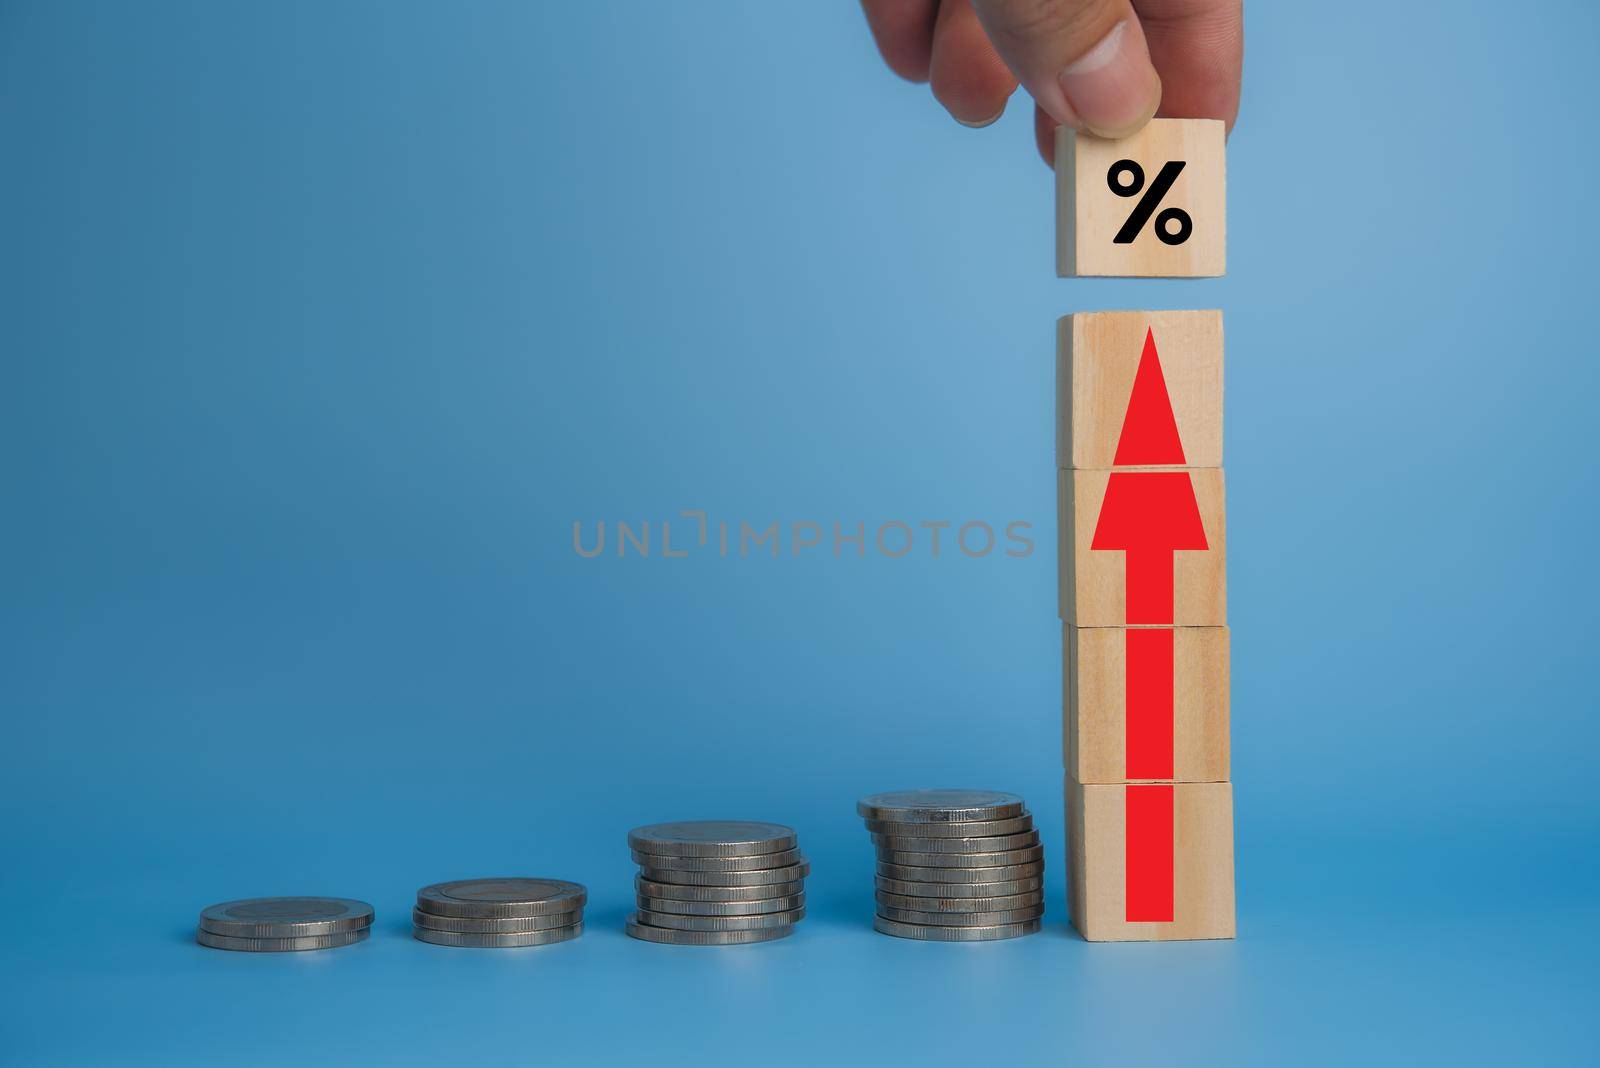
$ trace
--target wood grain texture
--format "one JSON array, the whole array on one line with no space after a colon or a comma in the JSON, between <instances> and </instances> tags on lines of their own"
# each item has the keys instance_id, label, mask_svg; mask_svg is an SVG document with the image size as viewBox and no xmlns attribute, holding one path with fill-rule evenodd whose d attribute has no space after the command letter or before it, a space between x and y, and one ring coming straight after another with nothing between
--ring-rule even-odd
<instances>
[{"instance_id":1,"label":"wood grain texture","mask_svg":"<svg viewBox=\"0 0 1600 1068\"><path fill-rule=\"evenodd\" d=\"M1058 536L1059 610L1062 621L1084 627L1122 627L1126 622L1125 553L1117 551L1094 550L1090 548L1111 472L1106 470L1058 470ZM1173 626L1226 626L1226 539L1223 470L1215 468L1188 471L1204 529L1208 549L1175 552L1173 563Z\"/></svg>"},{"instance_id":2,"label":"wood grain texture","mask_svg":"<svg viewBox=\"0 0 1600 1068\"><path fill-rule=\"evenodd\" d=\"M1147 334L1152 337L1184 453L1185 467L1218 467L1222 465L1223 431L1223 313L1212 311L1129 311L1078 313L1058 319L1057 372L1057 467L1091 469L1112 467Z\"/></svg>"},{"instance_id":3,"label":"wood grain texture","mask_svg":"<svg viewBox=\"0 0 1600 1068\"><path fill-rule=\"evenodd\" d=\"M1226 160L1224 123L1205 119L1155 119L1131 137L1112 141L1062 128L1056 134L1057 270L1060 277L1211 277L1225 274L1226 220ZM1156 211L1178 207L1192 219L1192 234L1180 245L1167 245L1156 237L1154 214L1131 244L1116 244L1113 239L1139 202L1139 195L1119 196L1111 190L1106 176L1113 165L1123 159L1133 160L1143 169L1147 191L1165 162L1181 160L1185 165Z\"/></svg>"},{"instance_id":4,"label":"wood grain texture","mask_svg":"<svg viewBox=\"0 0 1600 1068\"><path fill-rule=\"evenodd\" d=\"M1081 628L1063 623L1064 751L1066 770L1076 781L1089 784L1126 782L1126 630L1122 628ZM1173 627L1173 779L1162 781L1221 782L1230 778L1230 636L1227 627Z\"/></svg>"},{"instance_id":5,"label":"wood grain texture","mask_svg":"<svg viewBox=\"0 0 1600 1068\"><path fill-rule=\"evenodd\" d=\"M1125 868L1125 790L1123 785L1078 783L1068 775L1065 784L1068 843L1068 911L1075 928L1089 941L1179 940L1234 938L1236 932L1234 870L1233 796L1231 783L1186 783L1173 786L1174 824L1173 921L1169 923L1130 923L1126 921Z\"/></svg>"}]
</instances>

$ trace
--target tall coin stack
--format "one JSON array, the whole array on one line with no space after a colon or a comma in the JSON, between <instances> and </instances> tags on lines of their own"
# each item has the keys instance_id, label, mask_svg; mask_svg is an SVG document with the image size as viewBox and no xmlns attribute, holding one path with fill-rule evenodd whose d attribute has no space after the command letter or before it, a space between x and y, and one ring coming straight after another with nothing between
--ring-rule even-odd
<instances>
[{"instance_id":1,"label":"tall coin stack","mask_svg":"<svg viewBox=\"0 0 1600 1068\"><path fill-rule=\"evenodd\" d=\"M213 905L201 911L196 938L200 944L211 948L251 952L280 952L325 949L348 945L367 939L374 916L372 905L353 899L313 897L278 897L237 900Z\"/></svg>"},{"instance_id":2,"label":"tall coin stack","mask_svg":"<svg viewBox=\"0 0 1600 1068\"><path fill-rule=\"evenodd\" d=\"M642 940L673 945L728 945L770 941L788 936L805 914L804 878L810 872L792 828L770 823L743 821L684 821L650 825L634 829L627 835L633 859L642 868L636 880L637 914L626 922L627 934Z\"/></svg>"},{"instance_id":3,"label":"tall coin stack","mask_svg":"<svg viewBox=\"0 0 1600 1068\"><path fill-rule=\"evenodd\" d=\"M582 885L562 880L520 877L475 879L435 884L419 889L413 914L415 939L437 945L476 948L506 948L539 946L576 939L581 933L586 891Z\"/></svg>"},{"instance_id":4,"label":"tall coin stack","mask_svg":"<svg viewBox=\"0 0 1600 1068\"><path fill-rule=\"evenodd\" d=\"M888 792L864 797L856 805L877 848L875 929L891 936L934 941L983 941L1010 938L1038 932L1043 914L1043 857L1038 833L1021 797L993 791L943 789Z\"/></svg>"}]
</instances>

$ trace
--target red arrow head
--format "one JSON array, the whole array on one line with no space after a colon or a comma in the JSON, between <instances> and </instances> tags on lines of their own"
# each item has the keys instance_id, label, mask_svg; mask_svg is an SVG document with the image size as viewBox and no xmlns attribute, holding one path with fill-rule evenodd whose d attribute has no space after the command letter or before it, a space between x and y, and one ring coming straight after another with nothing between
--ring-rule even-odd
<instances>
[{"instance_id":1,"label":"red arrow head","mask_svg":"<svg viewBox=\"0 0 1600 1068\"><path fill-rule=\"evenodd\" d=\"M1184 465L1185 458L1152 332L1148 330L1113 461L1113 466Z\"/></svg>"},{"instance_id":2,"label":"red arrow head","mask_svg":"<svg viewBox=\"0 0 1600 1068\"><path fill-rule=\"evenodd\" d=\"M1161 472L1111 472L1090 548L1094 550L1205 550L1208 545L1190 477L1187 471Z\"/></svg>"}]
</instances>

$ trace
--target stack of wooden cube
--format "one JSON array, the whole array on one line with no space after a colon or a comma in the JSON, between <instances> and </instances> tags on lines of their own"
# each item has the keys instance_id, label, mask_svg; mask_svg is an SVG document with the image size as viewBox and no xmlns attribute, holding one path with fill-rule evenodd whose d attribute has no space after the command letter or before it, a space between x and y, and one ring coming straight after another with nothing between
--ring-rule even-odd
<instances>
[{"instance_id":1,"label":"stack of wooden cube","mask_svg":"<svg viewBox=\"0 0 1600 1068\"><path fill-rule=\"evenodd\" d=\"M1070 918L1088 940L1232 938L1235 931L1232 785L1229 766L1229 635L1226 616L1226 519L1222 463L1223 335L1219 311L1083 312L1059 320L1057 361L1060 612L1062 623ZM1185 278L1223 273L1223 125L1199 120L1157 120L1133 138L1110 142L1062 131L1057 148L1059 274ZM1133 203L1146 175L1159 175L1160 203ZM1153 223L1129 239L1133 212Z\"/></svg>"}]
</instances>

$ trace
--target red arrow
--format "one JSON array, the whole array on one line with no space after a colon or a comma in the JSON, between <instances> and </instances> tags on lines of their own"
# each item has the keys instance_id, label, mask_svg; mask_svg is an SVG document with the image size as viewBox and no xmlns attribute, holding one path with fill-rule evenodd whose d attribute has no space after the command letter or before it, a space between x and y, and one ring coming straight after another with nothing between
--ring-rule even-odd
<instances>
[{"instance_id":1,"label":"red arrow","mask_svg":"<svg viewBox=\"0 0 1600 1068\"><path fill-rule=\"evenodd\" d=\"M1131 779L1172 779L1174 775L1174 632L1169 627L1125 630L1125 775Z\"/></svg>"},{"instance_id":2,"label":"red arrow","mask_svg":"<svg viewBox=\"0 0 1600 1068\"><path fill-rule=\"evenodd\" d=\"M1133 472L1115 471L1111 473L1091 543L1091 550L1120 550L1125 552L1127 624L1171 625L1173 621L1173 566L1175 550L1205 550L1208 545L1189 474L1185 471Z\"/></svg>"},{"instance_id":3,"label":"red arrow","mask_svg":"<svg viewBox=\"0 0 1600 1068\"><path fill-rule=\"evenodd\" d=\"M1148 329L1113 463L1113 467L1128 466L1182 466L1185 462L1185 456L1166 388L1152 331Z\"/></svg>"},{"instance_id":4,"label":"red arrow","mask_svg":"<svg viewBox=\"0 0 1600 1068\"><path fill-rule=\"evenodd\" d=\"M1189 474L1184 471L1114 471L1110 474L1090 549L1125 553L1125 622L1130 625L1156 625L1164 630L1125 630L1126 693L1125 772L1128 779L1171 779L1174 774L1173 692L1174 552L1209 548ZM1173 837L1175 833L1172 784L1128 784L1125 789L1125 917L1128 922L1171 922L1174 916ZM1148 330L1114 459L1113 466L1180 465L1186 462L1152 333Z\"/></svg>"},{"instance_id":5,"label":"red arrow","mask_svg":"<svg viewBox=\"0 0 1600 1068\"><path fill-rule=\"evenodd\" d=\"M1174 918L1174 825L1173 784L1129 784L1126 788L1125 918L1127 922L1172 922Z\"/></svg>"}]
</instances>

